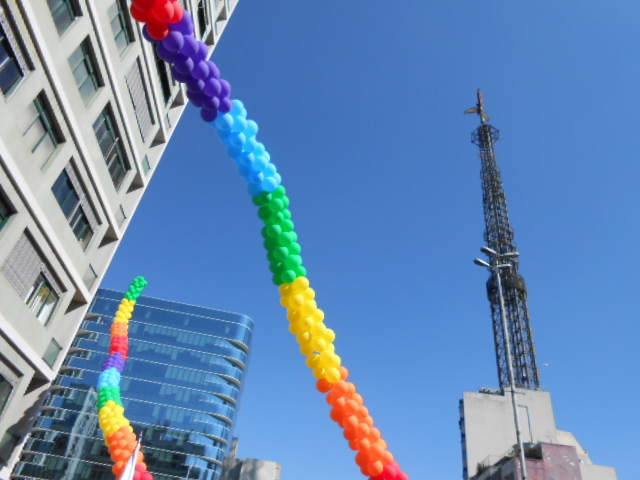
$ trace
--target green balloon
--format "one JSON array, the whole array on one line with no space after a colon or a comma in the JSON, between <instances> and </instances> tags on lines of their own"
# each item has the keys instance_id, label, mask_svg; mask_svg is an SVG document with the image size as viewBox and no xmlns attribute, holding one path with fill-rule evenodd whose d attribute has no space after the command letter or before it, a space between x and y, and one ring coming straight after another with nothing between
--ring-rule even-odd
<instances>
[{"instance_id":1,"label":"green balloon","mask_svg":"<svg viewBox=\"0 0 640 480\"><path fill-rule=\"evenodd\" d=\"M284 263L287 268L290 269L294 269L302 265L302 260L301 256L297 255L289 255L284 259Z\"/></svg>"},{"instance_id":2,"label":"green balloon","mask_svg":"<svg viewBox=\"0 0 640 480\"><path fill-rule=\"evenodd\" d=\"M284 260L289 254L289 248L287 247L278 247L274 249L272 253L273 253L274 258L280 261Z\"/></svg>"},{"instance_id":3,"label":"green balloon","mask_svg":"<svg viewBox=\"0 0 640 480\"><path fill-rule=\"evenodd\" d=\"M282 197L283 205L284 203L284 208L287 208L290 204L290 200L286 195Z\"/></svg>"},{"instance_id":4,"label":"green balloon","mask_svg":"<svg viewBox=\"0 0 640 480\"><path fill-rule=\"evenodd\" d=\"M279 246L279 245L276 239L268 238L267 237L263 243L263 244L266 250L270 251Z\"/></svg>"},{"instance_id":5,"label":"green balloon","mask_svg":"<svg viewBox=\"0 0 640 480\"><path fill-rule=\"evenodd\" d=\"M283 201L281 200L283 199L276 198L266 206L274 213L278 212L284 209L285 206Z\"/></svg>"},{"instance_id":6,"label":"green balloon","mask_svg":"<svg viewBox=\"0 0 640 480\"><path fill-rule=\"evenodd\" d=\"M295 268L295 271L298 277L299 276L306 277L307 275L307 269L303 266L299 266Z\"/></svg>"},{"instance_id":7,"label":"green balloon","mask_svg":"<svg viewBox=\"0 0 640 480\"><path fill-rule=\"evenodd\" d=\"M294 223L290 220L283 220L281 223L282 228L284 232L290 232L294 230Z\"/></svg>"},{"instance_id":8,"label":"green balloon","mask_svg":"<svg viewBox=\"0 0 640 480\"><path fill-rule=\"evenodd\" d=\"M291 219L292 215L290 210L286 209L285 208L282 212L283 215L285 219Z\"/></svg>"},{"instance_id":9,"label":"green balloon","mask_svg":"<svg viewBox=\"0 0 640 480\"><path fill-rule=\"evenodd\" d=\"M279 224L284 220L285 220L284 216L282 212L278 212L274 214L273 214L267 219L265 220L265 224L269 225L274 224Z\"/></svg>"},{"instance_id":10,"label":"green balloon","mask_svg":"<svg viewBox=\"0 0 640 480\"><path fill-rule=\"evenodd\" d=\"M301 245L295 241L287 246L289 253L295 255L299 255L301 252Z\"/></svg>"},{"instance_id":11,"label":"green balloon","mask_svg":"<svg viewBox=\"0 0 640 480\"><path fill-rule=\"evenodd\" d=\"M283 282L284 283L290 283L294 281L297 277L296 272L293 270L288 269L290 270L286 270L281 274L281 278Z\"/></svg>"},{"instance_id":12,"label":"green balloon","mask_svg":"<svg viewBox=\"0 0 640 480\"><path fill-rule=\"evenodd\" d=\"M268 192L261 192L259 195L252 197L252 201L256 206L260 206L264 205L270 201L272 197L270 193Z\"/></svg>"},{"instance_id":13,"label":"green balloon","mask_svg":"<svg viewBox=\"0 0 640 480\"><path fill-rule=\"evenodd\" d=\"M259 208L258 213L259 218L263 220L267 220L272 214L271 210L267 207L269 206L264 205Z\"/></svg>"},{"instance_id":14,"label":"green balloon","mask_svg":"<svg viewBox=\"0 0 640 480\"><path fill-rule=\"evenodd\" d=\"M286 190L284 186L283 185L279 185L272 193L273 197L276 198L281 198L286 195Z\"/></svg>"},{"instance_id":15,"label":"green balloon","mask_svg":"<svg viewBox=\"0 0 640 480\"><path fill-rule=\"evenodd\" d=\"M269 225L269 226L265 228L267 229L266 234L269 238L276 238L282 234L283 233L283 229L280 225L276 224L272 225Z\"/></svg>"}]
</instances>

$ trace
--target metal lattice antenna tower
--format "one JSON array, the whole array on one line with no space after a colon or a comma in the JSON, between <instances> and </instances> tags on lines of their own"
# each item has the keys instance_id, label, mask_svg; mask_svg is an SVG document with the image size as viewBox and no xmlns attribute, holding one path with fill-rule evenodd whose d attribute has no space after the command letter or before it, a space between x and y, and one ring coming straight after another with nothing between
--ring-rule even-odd
<instances>
[{"instance_id":1,"label":"metal lattice antenna tower","mask_svg":"<svg viewBox=\"0 0 640 480\"><path fill-rule=\"evenodd\" d=\"M496 161L494 145L499 136L498 130L487 123L489 118L484 109L482 92L478 89L476 107L469 109L464 113L478 113L482 123L472 134L472 142L480 147L482 190L486 231L484 235L487 246L500 254L517 251L511 226L499 168ZM518 272L518 259L511 259L512 268L497 269L503 288L508 334L511 346L511 352L515 386L528 389L538 389L540 385L539 372L537 366L527 303L527 289L523 278ZM491 306L496 356L500 386L504 388L510 385L506 357L505 334L502 322L496 275L496 270L492 270L491 276L487 282L487 293Z\"/></svg>"}]
</instances>

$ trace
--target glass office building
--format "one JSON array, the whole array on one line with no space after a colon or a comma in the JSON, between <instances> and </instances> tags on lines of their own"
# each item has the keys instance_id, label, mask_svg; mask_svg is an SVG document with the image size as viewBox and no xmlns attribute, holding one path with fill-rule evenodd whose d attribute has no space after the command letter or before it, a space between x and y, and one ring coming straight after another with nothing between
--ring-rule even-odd
<instances>
[{"instance_id":1,"label":"glass office building","mask_svg":"<svg viewBox=\"0 0 640 480\"><path fill-rule=\"evenodd\" d=\"M232 428L245 372L253 326L253 320L243 315L141 296L138 301L129 328L129 357L121 381L122 398L126 416L142 439L145 460L157 480L184 479L218 480L232 439ZM11 478L18 479L77 480L90 478L94 480L113 480L112 465L98 422L96 402L97 396L97 380L109 350L111 322L124 293L101 289L97 294L56 379Z\"/></svg>"}]
</instances>

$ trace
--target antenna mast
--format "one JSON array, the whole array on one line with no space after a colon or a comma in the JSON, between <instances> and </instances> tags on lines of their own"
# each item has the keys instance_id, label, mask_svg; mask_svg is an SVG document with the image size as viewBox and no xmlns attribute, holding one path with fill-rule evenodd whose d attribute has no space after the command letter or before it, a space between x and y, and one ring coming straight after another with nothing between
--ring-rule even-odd
<instances>
[{"instance_id":1,"label":"antenna mast","mask_svg":"<svg viewBox=\"0 0 640 480\"><path fill-rule=\"evenodd\" d=\"M539 372L537 366L527 303L527 289L523 278L518 272L518 260L514 257L511 268L493 269L487 284L487 293L491 306L497 366L500 386L504 388L510 385L506 353L505 334L501 318L500 303L496 275L499 273L503 288L508 335L510 343L515 386L531 390L540 388ZM506 201L499 168L496 161L494 146L499 137L499 131L488 123L489 118L485 111L482 91L478 89L476 107L468 109L464 113L477 113L482 123L472 134L472 142L478 146L480 151L485 223L486 229L484 235L487 246L500 254L515 252L514 232L511 228Z\"/></svg>"}]
</instances>

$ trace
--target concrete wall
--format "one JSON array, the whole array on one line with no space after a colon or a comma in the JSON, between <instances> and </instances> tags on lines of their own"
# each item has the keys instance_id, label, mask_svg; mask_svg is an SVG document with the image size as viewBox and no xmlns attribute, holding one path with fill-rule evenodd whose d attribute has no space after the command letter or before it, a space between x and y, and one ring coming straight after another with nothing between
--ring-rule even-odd
<instances>
[{"instance_id":1,"label":"concrete wall","mask_svg":"<svg viewBox=\"0 0 640 480\"><path fill-rule=\"evenodd\" d=\"M472 478L477 474L479 465L486 467L496 464L517 444L512 404L510 394L464 392L461 408L461 420L460 424L463 437L463 449L467 478ZM557 429L550 393L545 391L516 389L516 396L523 443L537 443L541 442L561 446L565 445L575 453L577 463L583 473L594 466L588 454L571 433ZM600 472L588 480L615 480L615 470L610 467L598 467L592 471Z\"/></svg>"},{"instance_id":2,"label":"concrete wall","mask_svg":"<svg viewBox=\"0 0 640 480\"><path fill-rule=\"evenodd\" d=\"M145 191L186 104L186 90L177 83L171 86L170 98L165 102L151 45L141 39L141 33L135 22L130 23L132 42L121 53L115 42L108 12L116 0L77 0L78 15L67 30L59 35L46 1L7 0L0 3L0 18L23 65L24 77L12 91L0 95L0 194L6 197L14 213L0 231L0 267L7 262L16 243L27 232L56 281L59 301L47 322L39 321L27 305L24 297L6 275L0 272L0 376L13 386L10 398L0 414L0 478L6 478L19 453L20 445L28 432L51 381L55 376L62 360ZM50 188L71 160L97 222L93 238L85 250L79 243ZM114 187L93 129L93 124L108 104L111 109L130 168L119 189ZM90 42L102 86L86 104L80 94L68 59L85 39ZM34 99L41 94L45 96L57 129L63 140L52 153L44 148L33 151L33 135L29 127L34 111ZM142 79L148 98L153 123L150 134L142 137L124 74L139 60L142 65ZM208 25L201 35L213 50L238 0L206 0ZM62 348L51 367L42 359L53 340ZM192 12L196 12L197 0L186 0L182 3Z\"/></svg>"}]
</instances>

